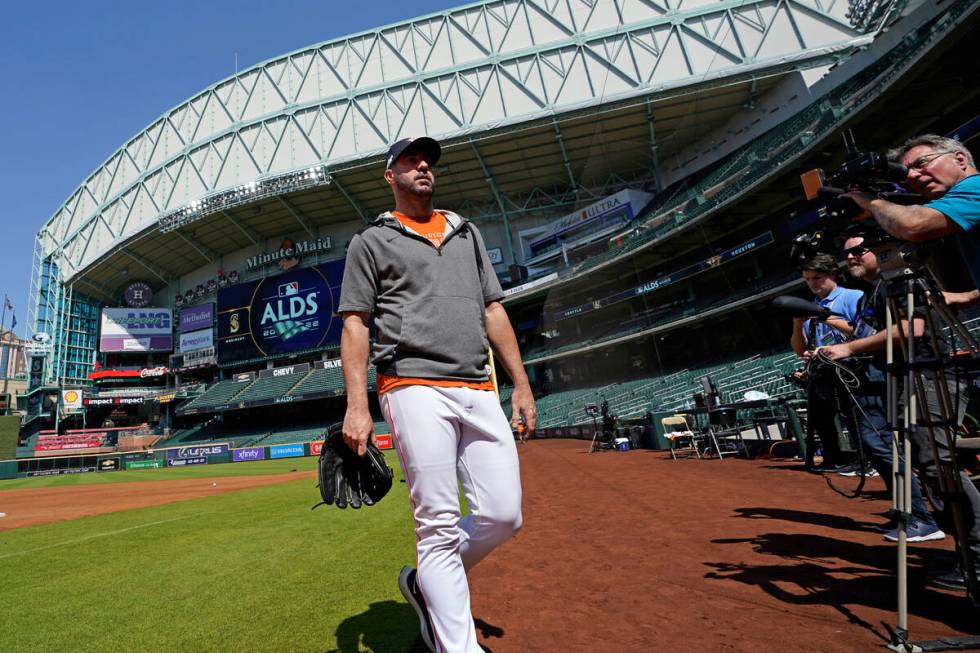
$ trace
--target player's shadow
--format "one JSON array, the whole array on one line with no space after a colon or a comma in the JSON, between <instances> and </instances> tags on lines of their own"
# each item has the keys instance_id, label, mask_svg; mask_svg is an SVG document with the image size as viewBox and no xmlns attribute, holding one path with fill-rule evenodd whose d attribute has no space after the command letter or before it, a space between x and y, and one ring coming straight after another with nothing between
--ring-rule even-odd
<instances>
[{"instance_id":1,"label":"player's shadow","mask_svg":"<svg viewBox=\"0 0 980 653\"><path fill-rule=\"evenodd\" d=\"M360 653L364 651L371 651L375 653L423 653L428 651L419 634L419 624L418 617L414 609L406 603L391 601L384 601L371 604L366 611L349 617L340 623L336 631L336 648L328 649L326 653Z\"/></svg>"},{"instance_id":2,"label":"player's shadow","mask_svg":"<svg viewBox=\"0 0 980 653\"><path fill-rule=\"evenodd\" d=\"M413 608L406 603L390 601L372 603L367 610L344 620L336 630L336 648L328 649L326 653L361 653L365 651L376 653L428 653L429 649L425 645L419 633L419 622L417 614ZM503 637L504 631L500 628L487 623L481 619L475 619L476 629L483 639ZM489 647L482 645L485 652L492 653Z\"/></svg>"},{"instance_id":3,"label":"player's shadow","mask_svg":"<svg viewBox=\"0 0 980 653\"><path fill-rule=\"evenodd\" d=\"M770 507L746 507L734 509L737 517L749 519L769 519L816 525L841 530L877 533L876 523L850 518L846 516L834 515L829 513L806 511L786 508Z\"/></svg>"}]
</instances>

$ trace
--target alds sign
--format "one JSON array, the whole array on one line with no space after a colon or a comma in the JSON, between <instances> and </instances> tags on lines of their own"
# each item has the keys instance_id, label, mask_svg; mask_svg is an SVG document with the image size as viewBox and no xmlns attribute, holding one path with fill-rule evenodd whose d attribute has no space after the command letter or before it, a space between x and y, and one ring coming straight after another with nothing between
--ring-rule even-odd
<instances>
[{"instance_id":1,"label":"alds sign","mask_svg":"<svg viewBox=\"0 0 980 653\"><path fill-rule=\"evenodd\" d=\"M343 260L308 268L294 269L280 275L220 289L218 293L218 324L216 350L219 365L244 359L282 354L332 345L339 341L341 321L334 313L343 273Z\"/></svg>"}]
</instances>

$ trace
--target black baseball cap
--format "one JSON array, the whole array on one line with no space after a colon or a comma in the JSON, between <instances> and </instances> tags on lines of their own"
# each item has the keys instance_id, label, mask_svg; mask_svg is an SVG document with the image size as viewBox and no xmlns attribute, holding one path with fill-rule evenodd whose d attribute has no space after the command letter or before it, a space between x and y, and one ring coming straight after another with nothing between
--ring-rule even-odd
<instances>
[{"instance_id":1,"label":"black baseball cap","mask_svg":"<svg viewBox=\"0 0 980 653\"><path fill-rule=\"evenodd\" d=\"M437 141L429 137L423 136L415 138L406 138L398 141L390 146L386 160L386 169L390 169L393 164L404 152L410 148L420 150L425 154L427 160L430 165L435 165L441 157L441 146Z\"/></svg>"}]
</instances>

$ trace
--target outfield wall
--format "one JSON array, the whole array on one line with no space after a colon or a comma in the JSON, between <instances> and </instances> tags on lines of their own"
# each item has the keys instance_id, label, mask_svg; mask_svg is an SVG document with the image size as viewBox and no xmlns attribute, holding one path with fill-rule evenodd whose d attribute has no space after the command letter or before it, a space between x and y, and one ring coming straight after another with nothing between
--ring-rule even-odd
<instances>
[{"instance_id":1,"label":"outfield wall","mask_svg":"<svg viewBox=\"0 0 980 653\"><path fill-rule=\"evenodd\" d=\"M133 452L117 452L109 454L61 456L0 461L0 479L20 478L94 472L98 473L137 469L179 467L233 463L300 457L319 456L324 441L316 441L236 448L232 448L228 442L185 446ZM385 434L376 436L378 448L384 450L393 448L391 436Z\"/></svg>"}]
</instances>

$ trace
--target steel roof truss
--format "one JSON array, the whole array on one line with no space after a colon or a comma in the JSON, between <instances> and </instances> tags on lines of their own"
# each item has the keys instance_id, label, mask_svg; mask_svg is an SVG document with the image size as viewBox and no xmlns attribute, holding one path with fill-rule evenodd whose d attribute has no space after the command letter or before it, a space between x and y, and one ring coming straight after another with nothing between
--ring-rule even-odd
<instances>
[{"instance_id":1,"label":"steel roof truss","mask_svg":"<svg viewBox=\"0 0 980 653\"><path fill-rule=\"evenodd\" d=\"M316 238L316 234L311 228L308 223L291 204L290 202L280 195L276 196L276 198L287 210L301 227L309 234L311 238Z\"/></svg>"},{"instance_id":2,"label":"steel roof truss","mask_svg":"<svg viewBox=\"0 0 980 653\"><path fill-rule=\"evenodd\" d=\"M209 263L216 266L219 256L203 245L197 242L196 239L190 238L178 229L173 232L189 245Z\"/></svg>"},{"instance_id":3,"label":"steel roof truss","mask_svg":"<svg viewBox=\"0 0 980 653\"><path fill-rule=\"evenodd\" d=\"M352 207L364 223L368 223L371 221L367 213L356 199L335 176L332 176L332 183Z\"/></svg>"},{"instance_id":4,"label":"steel roof truss","mask_svg":"<svg viewBox=\"0 0 980 653\"><path fill-rule=\"evenodd\" d=\"M169 285L170 281L170 274L165 270L149 263L137 256L131 253L124 247L117 250L120 252L155 276L165 284Z\"/></svg>"}]
</instances>

